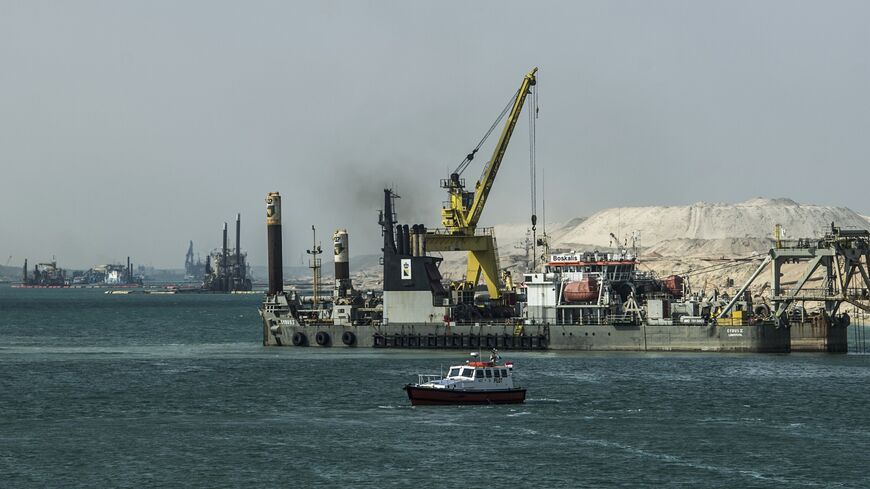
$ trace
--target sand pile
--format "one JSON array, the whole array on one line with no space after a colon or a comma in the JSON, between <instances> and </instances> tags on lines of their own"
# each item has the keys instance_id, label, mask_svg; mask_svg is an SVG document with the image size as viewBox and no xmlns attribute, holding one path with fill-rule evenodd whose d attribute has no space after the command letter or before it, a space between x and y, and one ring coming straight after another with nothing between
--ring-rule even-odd
<instances>
[{"instance_id":1,"label":"sand pile","mask_svg":"<svg viewBox=\"0 0 870 489\"><path fill-rule=\"evenodd\" d=\"M635 231L640 233L640 246L660 256L679 255L710 256L743 256L768 249L775 224L782 224L786 238L818 237L824 234L832 222L844 228L870 228L870 221L848 208L798 203L786 198L771 199L756 198L741 203L731 204L701 202L686 206L657 206L616 208L600 211L554 239L554 245L560 248L581 248L581 245L610 246L612 242L611 232L623 241Z\"/></svg>"},{"instance_id":2,"label":"sand pile","mask_svg":"<svg viewBox=\"0 0 870 489\"><path fill-rule=\"evenodd\" d=\"M641 268L650 270L661 276L672 274L690 274L693 286L719 288L732 282L739 286L757 267L761 260L736 260L765 254L773 243L772 235L775 224L782 224L786 239L822 236L829 228L832 221L842 228L870 229L870 219L847 208L798 203L786 198L769 199L757 198L740 203L732 204L702 202L685 206L657 206L604 209L588 218L577 218L566 222L547 224L553 251L592 250L609 251L614 244L610 233L617 235L623 243L635 231L640 232ZM502 267L510 269L516 277L521 277L525 267L525 243L528 224L495 225ZM440 269L446 278L459 280L465 273L465 253L443 253L445 260ZM373 265L359 271L372 282L379 277L380 269ZM708 272L696 273L717 264L724 264ZM763 289L767 280L761 279L756 287ZM543 225L539 224L538 235L543 231Z\"/></svg>"}]
</instances>

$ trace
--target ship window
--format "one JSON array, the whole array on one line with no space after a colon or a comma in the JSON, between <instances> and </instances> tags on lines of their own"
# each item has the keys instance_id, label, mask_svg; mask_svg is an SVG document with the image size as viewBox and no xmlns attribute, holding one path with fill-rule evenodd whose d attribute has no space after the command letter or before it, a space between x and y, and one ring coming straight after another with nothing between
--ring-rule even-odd
<instances>
[{"instance_id":1,"label":"ship window","mask_svg":"<svg viewBox=\"0 0 870 489\"><path fill-rule=\"evenodd\" d=\"M475 372L475 378L479 379L484 377L484 373L483 369L476 369Z\"/></svg>"},{"instance_id":2,"label":"ship window","mask_svg":"<svg viewBox=\"0 0 870 489\"><path fill-rule=\"evenodd\" d=\"M461 368L451 368L448 376L451 377L458 377L460 373Z\"/></svg>"},{"instance_id":3,"label":"ship window","mask_svg":"<svg viewBox=\"0 0 870 489\"><path fill-rule=\"evenodd\" d=\"M503 369L501 369L502 377L507 377L508 375L508 374L507 370Z\"/></svg>"},{"instance_id":4,"label":"ship window","mask_svg":"<svg viewBox=\"0 0 870 489\"><path fill-rule=\"evenodd\" d=\"M493 371L495 379L496 378L500 378L501 376L501 370L499 369L494 369Z\"/></svg>"},{"instance_id":5,"label":"ship window","mask_svg":"<svg viewBox=\"0 0 870 489\"><path fill-rule=\"evenodd\" d=\"M469 368L464 368L462 371L462 376L470 378L473 377L473 369Z\"/></svg>"},{"instance_id":6,"label":"ship window","mask_svg":"<svg viewBox=\"0 0 870 489\"><path fill-rule=\"evenodd\" d=\"M486 369L485 372L487 378L492 378L493 376L492 370L490 369Z\"/></svg>"}]
</instances>

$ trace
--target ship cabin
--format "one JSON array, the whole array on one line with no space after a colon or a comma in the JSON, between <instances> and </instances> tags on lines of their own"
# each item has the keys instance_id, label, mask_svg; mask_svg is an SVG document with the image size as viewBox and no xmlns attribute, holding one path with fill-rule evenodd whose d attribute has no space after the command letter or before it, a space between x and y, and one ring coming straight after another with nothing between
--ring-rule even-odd
<instances>
[{"instance_id":1,"label":"ship cabin","mask_svg":"<svg viewBox=\"0 0 870 489\"><path fill-rule=\"evenodd\" d=\"M421 374L418 375L418 384L432 388L449 389L469 389L480 390L513 388L513 382L512 378L513 366L511 362L504 363L472 361L462 365L451 366L446 376Z\"/></svg>"},{"instance_id":2,"label":"ship cabin","mask_svg":"<svg viewBox=\"0 0 870 489\"><path fill-rule=\"evenodd\" d=\"M501 383L512 376L512 364L498 365L494 362L469 362L464 365L450 367L450 369L446 379L461 381L470 381L486 383Z\"/></svg>"},{"instance_id":3,"label":"ship cabin","mask_svg":"<svg viewBox=\"0 0 870 489\"><path fill-rule=\"evenodd\" d=\"M626 298L626 283L641 283L653 280L653 276L648 272L637 270L637 257L626 249L616 253L590 252L576 252L552 254L541 272L525 274L523 286L527 299L526 319L528 323L583 324L600 324L609 314L622 314L621 305Z\"/></svg>"},{"instance_id":4,"label":"ship cabin","mask_svg":"<svg viewBox=\"0 0 870 489\"><path fill-rule=\"evenodd\" d=\"M592 252L576 252L556 254L551 255L549 262L544 264L544 274L526 274L526 282L531 282L540 277L553 274L559 274L563 281L574 281L583 280L585 276L593 275L599 280L603 279L609 282L623 282L631 280L636 272L637 262L636 257L627 251L619 253L603 253L596 251Z\"/></svg>"}]
</instances>

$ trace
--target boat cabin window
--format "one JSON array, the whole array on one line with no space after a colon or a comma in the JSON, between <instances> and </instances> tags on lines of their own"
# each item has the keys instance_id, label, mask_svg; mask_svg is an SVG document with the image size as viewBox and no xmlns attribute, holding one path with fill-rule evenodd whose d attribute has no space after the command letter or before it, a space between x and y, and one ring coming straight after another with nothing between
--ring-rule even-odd
<instances>
[{"instance_id":1,"label":"boat cabin window","mask_svg":"<svg viewBox=\"0 0 870 489\"><path fill-rule=\"evenodd\" d=\"M469 368L463 368L461 376L470 378L473 377L473 369Z\"/></svg>"},{"instance_id":2,"label":"boat cabin window","mask_svg":"<svg viewBox=\"0 0 870 489\"><path fill-rule=\"evenodd\" d=\"M502 377L505 377L505 379L508 375L508 373L506 369L501 369Z\"/></svg>"},{"instance_id":3,"label":"boat cabin window","mask_svg":"<svg viewBox=\"0 0 870 489\"><path fill-rule=\"evenodd\" d=\"M480 379L484 377L484 373L483 369L476 369L475 372L475 377L476 379Z\"/></svg>"},{"instance_id":4,"label":"boat cabin window","mask_svg":"<svg viewBox=\"0 0 870 489\"><path fill-rule=\"evenodd\" d=\"M492 370L490 369L486 369L485 372L487 378L492 378L493 376Z\"/></svg>"},{"instance_id":5,"label":"boat cabin window","mask_svg":"<svg viewBox=\"0 0 870 489\"><path fill-rule=\"evenodd\" d=\"M501 370L499 369L494 369L493 371L495 379L496 378L500 378L501 376Z\"/></svg>"},{"instance_id":6,"label":"boat cabin window","mask_svg":"<svg viewBox=\"0 0 870 489\"><path fill-rule=\"evenodd\" d=\"M459 368L451 368L449 373L448 377L458 377L460 373L461 369Z\"/></svg>"}]
</instances>

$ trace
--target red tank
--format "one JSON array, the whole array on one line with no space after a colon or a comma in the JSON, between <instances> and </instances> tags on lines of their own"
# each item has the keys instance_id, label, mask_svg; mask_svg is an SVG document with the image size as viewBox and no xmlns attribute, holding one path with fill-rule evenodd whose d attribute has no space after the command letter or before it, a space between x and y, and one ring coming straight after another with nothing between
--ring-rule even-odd
<instances>
[{"instance_id":1,"label":"red tank","mask_svg":"<svg viewBox=\"0 0 870 489\"><path fill-rule=\"evenodd\" d=\"M671 275L666 277L661 281L663 289L666 292L677 298L683 297L683 291L684 277L676 275Z\"/></svg>"},{"instance_id":2,"label":"red tank","mask_svg":"<svg viewBox=\"0 0 870 489\"><path fill-rule=\"evenodd\" d=\"M564 288L563 293L563 300L567 302L589 302L598 300L599 292L599 286L596 278L592 276L585 276L582 280L567 283Z\"/></svg>"}]
</instances>

